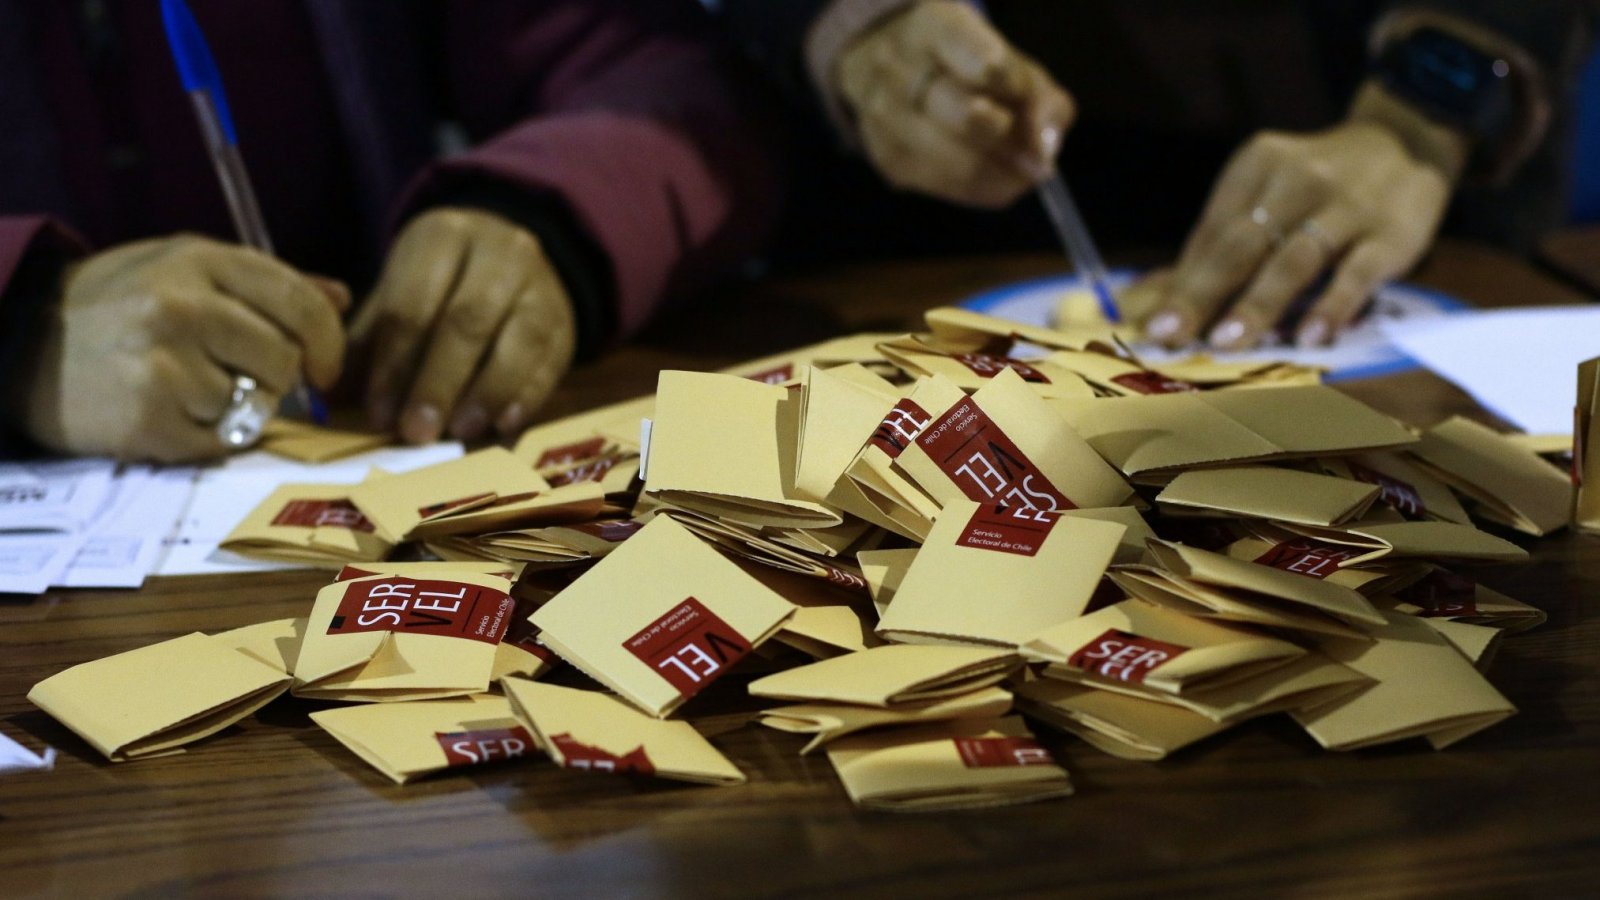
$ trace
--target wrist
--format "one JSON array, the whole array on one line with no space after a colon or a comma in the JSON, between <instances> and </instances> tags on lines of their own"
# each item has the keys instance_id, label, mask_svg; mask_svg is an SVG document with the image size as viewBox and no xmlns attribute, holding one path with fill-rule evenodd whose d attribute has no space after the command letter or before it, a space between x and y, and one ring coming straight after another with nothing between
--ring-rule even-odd
<instances>
[{"instance_id":1,"label":"wrist","mask_svg":"<svg viewBox=\"0 0 1600 900\"><path fill-rule=\"evenodd\" d=\"M1405 147L1413 158L1435 169L1453 185L1459 181L1474 150L1474 139L1464 131L1433 119L1411 104L1391 92L1376 79L1368 79L1358 92L1347 115L1347 122L1379 126L1393 134Z\"/></svg>"}]
</instances>

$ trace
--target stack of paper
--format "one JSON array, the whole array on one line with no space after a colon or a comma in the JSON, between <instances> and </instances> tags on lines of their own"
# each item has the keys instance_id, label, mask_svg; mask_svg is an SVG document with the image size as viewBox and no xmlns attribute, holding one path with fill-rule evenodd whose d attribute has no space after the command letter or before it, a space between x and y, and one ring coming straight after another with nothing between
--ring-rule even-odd
<instances>
[{"instance_id":1,"label":"stack of paper","mask_svg":"<svg viewBox=\"0 0 1600 900\"><path fill-rule=\"evenodd\" d=\"M218 640L254 661L261 684L220 681L202 698L177 679L144 688L168 695L161 716L107 733L90 693L104 692L99 669L42 683L36 699L117 759L179 746L282 686L271 675L286 671L296 695L346 703L315 717L339 741L397 783L478 763L540 756L563 768L731 785L745 776L691 722L713 695L771 698L759 722L810 738L801 752L826 751L849 797L865 808L924 810L1016 803L1071 794L1071 777L1018 714L1120 757L1155 760L1256 717L1287 713L1306 730L1307 744L1342 750L1420 737L1441 748L1515 712L1484 676L1502 634L1537 625L1544 615L1465 574L1474 563L1525 558L1505 529L1538 536L1562 527L1576 504L1566 475L1509 437L1460 419L1418 433L1288 365L1225 366L1197 358L1154 370L1103 336L1024 328L968 312L934 310L926 334L845 339L715 373L662 372L657 395L536 427L516 444L394 472L300 482L265 492L226 543L242 554L343 568L296 623L274 623L158 651L171 671L220 671ZM563 660L588 679L579 689L534 681ZM94 664L121 678L137 667Z\"/></svg>"}]
</instances>

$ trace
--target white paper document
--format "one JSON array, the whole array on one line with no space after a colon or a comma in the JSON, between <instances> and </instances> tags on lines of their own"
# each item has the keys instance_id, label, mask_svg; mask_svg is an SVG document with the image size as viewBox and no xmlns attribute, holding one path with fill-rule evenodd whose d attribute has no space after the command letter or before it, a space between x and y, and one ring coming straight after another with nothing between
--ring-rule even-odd
<instances>
[{"instance_id":1,"label":"white paper document","mask_svg":"<svg viewBox=\"0 0 1600 900\"><path fill-rule=\"evenodd\" d=\"M152 574L177 575L253 572L296 569L306 566L250 559L219 549L220 544L241 520L279 486L288 483L359 484L376 468L395 474L461 457L464 451L459 443L446 442L418 447L391 447L323 464L296 463L259 451L236 456L220 467L201 471L195 481L193 494Z\"/></svg>"},{"instance_id":2,"label":"white paper document","mask_svg":"<svg viewBox=\"0 0 1600 900\"><path fill-rule=\"evenodd\" d=\"M47 770L53 768L57 753L55 749L47 747L40 755L34 753L0 732L0 775L21 772Z\"/></svg>"},{"instance_id":3,"label":"white paper document","mask_svg":"<svg viewBox=\"0 0 1600 900\"><path fill-rule=\"evenodd\" d=\"M143 466L133 466L126 469L114 483L114 495L105 514L90 533L64 573L55 580L55 586L75 588L139 588L151 572L189 502L197 472L194 468L153 469Z\"/></svg>"},{"instance_id":4,"label":"white paper document","mask_svg":"<svg viewBox=\"0 0 1600 900\"><path fill-rule=\"evenodd\" d=\"M1576 400L1576 367L1580 362L1600 355L1600 305L1507 309L1477 312L1432 322L1385 322L1384 332L1395 345L1426 367L1460 387L1490 411L1530 434L1571 434Z\"/></svg>"}]
</instances>

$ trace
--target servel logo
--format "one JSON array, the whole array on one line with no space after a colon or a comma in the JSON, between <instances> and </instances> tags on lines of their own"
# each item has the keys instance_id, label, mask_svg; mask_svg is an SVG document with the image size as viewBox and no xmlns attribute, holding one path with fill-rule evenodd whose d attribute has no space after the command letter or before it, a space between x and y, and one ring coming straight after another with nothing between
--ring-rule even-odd
<instances>
[{"instance_id":1,"label":"servel logo","mask_svg":"<svg viewBox=\"0 0 1600 900\"><path fill-rule=\"evenodd\" d=\"M1149 673L1185 652L1190 648L1128 633L1111 628L1083 646L1069 658L1067 665L1098 677L1137 684L1143 682Z\"/></svg>"}]
</instances>

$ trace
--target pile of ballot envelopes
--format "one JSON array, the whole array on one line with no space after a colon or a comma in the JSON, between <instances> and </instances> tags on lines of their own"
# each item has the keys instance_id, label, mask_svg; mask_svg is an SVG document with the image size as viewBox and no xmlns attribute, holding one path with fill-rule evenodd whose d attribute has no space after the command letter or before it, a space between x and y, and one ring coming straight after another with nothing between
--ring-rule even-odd
<instances>
[{"instance_id":1,"label":"pile of ballot envelopes","mask_svg":"<svg viewBox=\"0 0 1600 900\"><path fill-rule=\"evenodd\" d=\"M516 443L396 476L376 471L359 486L287 485L246 517L225 546L244 554L338 570L303 618L172 640L73 668L38 684L29 697L115 761L176 751L241 719L282 693L337 702L312 718L352 752L398 782L460 766L542 756L561 766L716 784L742 783L746 776L691 724L704 694L743 692L773 701L755 719L827 754L851 800L866 808L912 810L1000 805L1071 794L1072 779L1033 729L1059 729L1117 757L1153 761L1259 716L1287 714L1321 747L1345 751L1414 738L1444 749L1516 711L1483 674L1502 635L1542 623L1544 613L1475 581L1471 566L1526 557L1504 534L1546 535L1575 521L1600 526L1595 499L1572 488L1589 458L1579 450L1569 475L1512 437L1460 418L1418 432L1323 384L1316 371L1284 364L1230 364L1199 356L1151 370L1107 334L1032 328L958 309L938 309L923 334L852 336L717 373L663 371L656 395L536 427ZM1596 368L1589 364L1579 430L1593 442Z\"/></svg>"}]
</instances>

